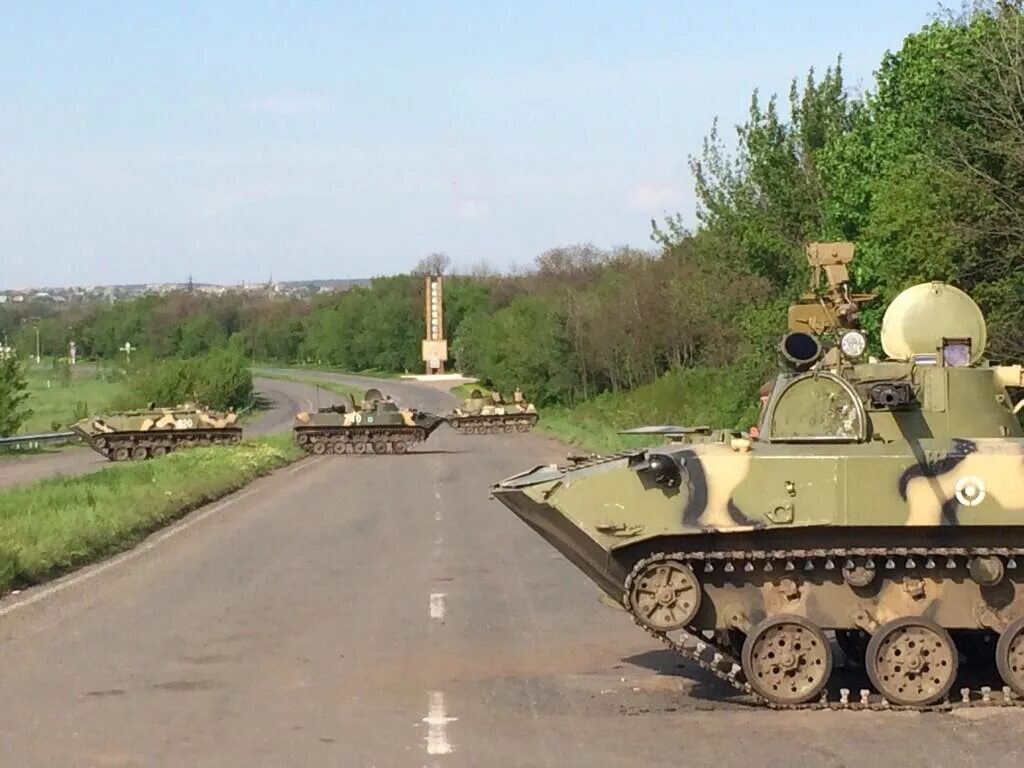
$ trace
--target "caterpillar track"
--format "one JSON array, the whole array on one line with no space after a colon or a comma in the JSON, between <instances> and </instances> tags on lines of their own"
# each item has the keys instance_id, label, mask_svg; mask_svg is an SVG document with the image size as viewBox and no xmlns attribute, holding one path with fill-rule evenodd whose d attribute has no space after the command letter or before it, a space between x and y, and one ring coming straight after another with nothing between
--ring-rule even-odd
<instances>
[{"instance_id":1,"label":"caterpillar track","mask_svg":"<svg viewBox=\"0 0 1024 768\"><path fill-rule=\"evenodd\" d=\"M1011 680L993 680L993 685L955 688L939 700L917 705L895 702L866 687L855 690L827 685L814 700L788 704L758 692L748 679L749 668L720 633L711 633L691 625L679 630L656 631L638 613L634 598L638 579L653 566L669 563L685 564L699 577L716 573L716 578L740 584L754 572L778 574L769 578L801 578L813 583L837 579L835 574L868 566L879 571L882 579L922 579L934 584L953 579L964 580L975 558L997 559L1007 577L1019 580L1020 569L1024 569L1024 548L950 548L946 547L882 548L854 548L658 553L637 561L625 581L622 604L636 624L665 645L737 690L744 704L782 710L903 711L948 711L979 707L1023 707L1024 696L1021 692L1024 669L1020 662L1024 640L1024 623L1019 619L1010 623L996 652L1009 654L1017 662L1010 667L999 666L1000 672Z\"/></svg>"},{"instance_id":2,"label":"caterpillar track","mask_svg":"<svg viewBox=\"0 0 1024 768\"><path fill-rule=\"evenodd\" d=\"M296 442L310 455L367 455L404 454L414 445L427 439L430 433L425 427L357 427L352 426L337 428L304 428L296 429Z\"/></svg>"},{"instance_id":3,"label":"caterpillar track","mask_svg":"<svg viewBox=\"0 0 1024 768\"><path fill-rule=\"evenodd\" d=\"M148 431L116 432L82 437L90 448L111 461L142 460L159 457L180 449L214 445L237 445L242 439L242 428L224 428L202 429L193 429L160 430Z\"/></svg>"},{"instance_id":4,"label":"caterpillar track","mask_svg":"<svg viewBox=\"0 0 1024 768\"><path fill-rule=\"evenodd\" d=\"M449 416L446 420L448 424L460 434L508 434L529 432L535 427L539 420L538 413L525 413L523 414L489 415Z\"/></svg>"}]
</instances>

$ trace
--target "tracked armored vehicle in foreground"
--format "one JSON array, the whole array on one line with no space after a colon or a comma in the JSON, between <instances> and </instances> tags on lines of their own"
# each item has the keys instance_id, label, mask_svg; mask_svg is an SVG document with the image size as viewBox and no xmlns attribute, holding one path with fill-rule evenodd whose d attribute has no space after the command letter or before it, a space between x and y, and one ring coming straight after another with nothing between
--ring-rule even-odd
<instances>
[{"instance_id":1,"label":"tracked armored vehicle in foreground","mask_svg":"<svg viewBox=\"0 0 1024 768\"><path fill-rule=\"evenodd\" d=\"M852 245L815 243L807 251L816 275L828 280L790 310L790 330L780 345L785 364L763 407L758 436L724 430L658 429L676 442L587 460L571 467L541 466L504 480L491 493L622 605L640 627L758 702L774 707L893 708L923 709L986 705L1019 705L1024 696L1024 439L1013 399L1024 383L1021 366L991 366L982 360L987 338L984 317L969 296L944 283L917 284L899 295L886 310L880 339L887 359L865 358L866 340L856 326L858 297L848 291L846 266L853 257ZM863 670L853 694L833 677L833 634L844 654Z\"/></svg>"},{"instance_id":2,"label":"tracked armored vehicle in foreground","mask_svg":"<svg viewBox=\"0 0 1024 768\"><path fill-rule=\"evenodd\" d=\"M533 429L539 421L539 416L534 405L526 401L518 387L514 392L512 404L507 403L499 392L493 392L490 397L485 397L479 389L473 390L465 401L446 416L446 420L451 427L462 434L507 434L527 432Z\"/></svg>"},{"instance_id":3,"label":"tracked armored vehicle in foreground","mask_svg":"<svg viewBox=\"0 0 1024 768\"><path fill-rule=\"evenodd\" d=\"M92 417L75 422L70 427L90 448L113 461L140 460L159 457L182 448L213 445L234 445L242 440L242 428L236 425L237 415L231 411L223 413L187 404L171 408L151 408Z\"/></svg>"},{"instance_id":4,"label":"tracked armored vehicle in foreground","mask_svg":"<svg viewBox=\"0 0 1024 768\"><path fill-rule=\"evenodd\" d=\"M316 455L373 454L405 454L414 444L426 440L437 427L444 423L444 418L414 409L402 409L389 397L385 397L374 387L365 392L362 402L357 405L350 395L342 404L319 409L315 412L302 412L297 414L293 427L296 443L308 453Z\"/></svg>"}]
</instances>

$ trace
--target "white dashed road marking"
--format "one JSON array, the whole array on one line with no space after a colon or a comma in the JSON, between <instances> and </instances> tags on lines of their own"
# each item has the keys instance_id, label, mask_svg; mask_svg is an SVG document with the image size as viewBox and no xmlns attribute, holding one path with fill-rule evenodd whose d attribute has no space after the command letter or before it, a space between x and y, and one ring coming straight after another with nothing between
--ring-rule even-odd
<instances>
[{"instance_id":1,"label":"white dashed road marking","mask_svg":"<svg viewBox=\"0 0 1024 768\"><path fill-rule=\"evenodd\" d=\"M438 755L449 754L454 750L447 738L447 724L458 721L458 718L448 717L445 706L444 693L439 691L430 691L429 696L429 703L428 716L422 719L428 726L428 732L426 737L427 753L431 755Z\"/></svg>"},{"instance_id":2,"label":"white dashed road marking","mask_svg":"<svg viewBox=\"0 0 1024 768\"><path fill-rule=\"evenodd\" d=\"M430 618L443 623L446 611L445 602L446 593L433 593L430 595L429 610Z\"/></svg>"}]
</instances>

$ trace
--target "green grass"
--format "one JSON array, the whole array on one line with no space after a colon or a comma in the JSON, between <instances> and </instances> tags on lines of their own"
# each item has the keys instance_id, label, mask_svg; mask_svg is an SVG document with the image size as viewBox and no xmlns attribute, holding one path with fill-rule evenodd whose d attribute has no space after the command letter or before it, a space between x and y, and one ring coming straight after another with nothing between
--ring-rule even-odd
<instances>
[{"instance_id":1,"label":"green grass","mask_svg":"<svg viewBox=\"0 0 1024 768\"><path fill-rule=\"evenodd\" d=\"M9 588L33 585L134 545L151 532L194 509L237 490L253 480L304 455L286 434L229 447L194 448L149 461L118 464L82 477L49 479L0 492L0 595Z\"/></svg>"},{"instance_id":2,"label":"green grass","mask_svg":"<svg viewBox=\"0 0 1024 768\"><path fill-rule=\"evenodd\" d=\"M366 388L352 386L336 381L309 376L303 376L260 371L257 375L262 378L287 381L311 387L317 387L342 396L353 396L357 402L363 398Z\"/></svg>"},{"instance_id":3,"label":"green grass","mask_svg":"<svg viewBox=\"0 0 1024 768\"><path fill-rule=\"evenodd\" d=\"M661 441L659 436L627 436L617 434L618 430L650 425L699 426L744 429L756 423L759 407L757 392L763 377L760 371L738 365L724 368L697 367L668 373L652 384L625 393L606 393L582 402L572 408L554 407L540 409L539 430L552 437L590 451L605 452L648 445Z\"/></svg>"},{"instance_id":4,"label":"green grass","mask_svg":"<svg viewBox=\"0 0 1024 768\"><path fill-rule=\"evenodd\" d=\"M34 413L22 426L19 434L34 434L62 430L75 421L76 408L79 403L84 403L88 414L99 413L114 406L127 395L123 382L108 381L94 368L75 369L71 379L63 387L55 371L42 367L30 369L27 376L29 398L27 405Z\"/></svg>"}]
</instances>

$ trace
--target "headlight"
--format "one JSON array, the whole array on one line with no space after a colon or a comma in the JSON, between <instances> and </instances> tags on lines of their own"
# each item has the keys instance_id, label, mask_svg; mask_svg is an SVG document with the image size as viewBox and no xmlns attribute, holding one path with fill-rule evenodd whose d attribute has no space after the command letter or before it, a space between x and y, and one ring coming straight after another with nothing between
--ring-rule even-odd
<instances>
[{"instance_id":1,"label":"headlight","mask_svg":"<svg viewBox=\"0 0 1024 768\"><path fill-rule=\"evenodd\" d=\"M858 358L865 352L867 344L865 336L860 331L849 331L841 337L840 344L841 350L846 357L853 358Z\"/></svg>"}]
</instances>

